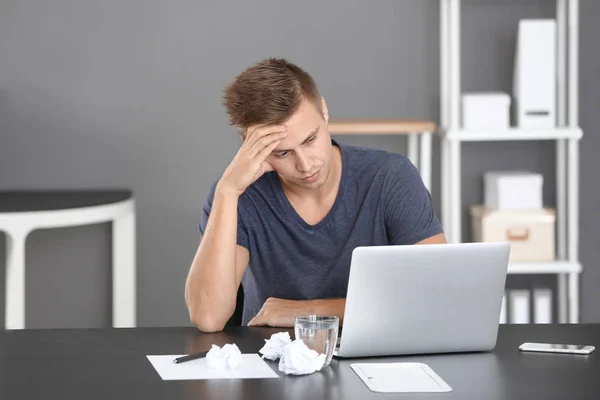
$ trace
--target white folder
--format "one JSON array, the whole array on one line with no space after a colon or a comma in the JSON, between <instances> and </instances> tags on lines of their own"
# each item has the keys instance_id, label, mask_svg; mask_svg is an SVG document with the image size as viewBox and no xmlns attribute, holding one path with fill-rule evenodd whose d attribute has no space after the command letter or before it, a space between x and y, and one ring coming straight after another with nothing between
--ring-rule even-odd
<instances>
[{"instance_id":1,"label":"white folder","mask_svg":"<svg viewBox=\"0 0 600 400\"><path fill-rule=\"evenodd\" d=\"M510 322L516 324L526 324L530 322L530 294L528 290L514 289L509 291L509 310Z\"/></svg>"},{"instance_id":2,"label":"white folder","mask_svg":"<svg viewBox=\"0 0 600 400\"><path fill-rule=\"evenodd\" d=\"M534 322L537 324L545 324L552 323L552 291L548 288L535 288L533 292L534 316Z\"/></svg>"}]
</instances>

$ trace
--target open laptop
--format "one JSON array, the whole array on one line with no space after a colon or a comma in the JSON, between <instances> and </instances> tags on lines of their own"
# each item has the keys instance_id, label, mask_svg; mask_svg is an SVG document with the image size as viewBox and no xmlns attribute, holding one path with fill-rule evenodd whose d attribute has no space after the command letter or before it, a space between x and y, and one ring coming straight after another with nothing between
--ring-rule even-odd
<instances>
[{"instance_id":1,"label":"open laptop","mask_svg":"<svg viewBox=\"0 0 600 400\"><path fill-rule=\"evenodd\" d=\"M340 357L354 357L480 351L488 351L495 348L507 272L510 247L508 243L487 243L373 246L356 248L352 255L343 326L338 347L333 355Z\"/></svg>"}]
</instances>

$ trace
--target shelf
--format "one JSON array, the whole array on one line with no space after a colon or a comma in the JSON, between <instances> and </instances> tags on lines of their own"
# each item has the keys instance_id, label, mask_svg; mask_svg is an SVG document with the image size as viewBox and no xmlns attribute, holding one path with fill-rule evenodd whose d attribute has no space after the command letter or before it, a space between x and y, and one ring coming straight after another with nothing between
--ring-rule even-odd
<instances>
[{"instance_id":1,"label":"shelf","mask_svg":"<svg viewBox=\"0 0 600 400\"><path fill-rule=\"evenodd\" d=\"M518 262L510 263L508 269L508 274L545 274L568 273L580 273L582 269L581 265L577 262L561 261L556 261L552 262Z\"/></svg>"},{"instance_id":2,"label":"shelf","mask_svg":"<svg viewBox=\"0 0 600 400\"><path fill-rule=\"evenodd\" d=\"M436 129L436 124L430 121L418 120L351 120L331 120L328 124L328 130L330 134L388 134L392 135L405 134L433 133Z\"/></svg>"},{"instance_id":3,"label":"shelf","mask_svg":"<svg viewBox=\"0 0 600 400\"><path fill-rule=\"evenodd\" d=\"M556 0L556 39L555 77L547 84L556 87L556 122L560 122L558 127L531 129L516 126L503 129L465 129L461 124L462 109L461 104L461 79L464 74L461 70L461 0L440 0L440 122L438 132L441 138L441 220L449 243L461 243L463 229L462 225L464 208L462 194L462 142L543 141L557 141L554 155L556 159L556 209L557 247L561 249L561 260L552 262L521 262L509 263L508 274L560 274L557 280L558 310L558 322L578 323L579 319L579 280L582 267L579 261L565 261L577 259L579 244L580 140L583 136L579 123L579 0Z\"/></svg>"},{"instance_id":4,"label":"shelf","mask_svg":"<svg viewBox=\"0 0 600 400\"><path fill-rule=\"evenodd\" d=\"M449 140L478 142L476 141L508 141L531 140L546 140L569 139L580 139L582 136L582 130L578 127L573 128L532 129L512 128L501 130L449 130L445 132L440 132L442 137Z\"/></svg>"}]
</instances>

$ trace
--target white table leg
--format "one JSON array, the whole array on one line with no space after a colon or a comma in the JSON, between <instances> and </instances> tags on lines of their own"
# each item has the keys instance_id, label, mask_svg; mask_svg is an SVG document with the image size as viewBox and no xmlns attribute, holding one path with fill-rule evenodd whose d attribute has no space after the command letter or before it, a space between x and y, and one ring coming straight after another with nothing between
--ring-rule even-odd
<instances>
[{"instance_id":1,"label":"white table leg","mask_svg":"<svg viewBox=\"0 0 600 400\"><path fill-rule=\"evenodd\" d=\"M419 163L418 150L418 136L412 133L408 135L408 157L412 164L419 169L420 165Z\"/></svg>"},{"instance_id":2,"label":"white table leg","mask_svg":"<svg viewBox=\"0 0 600 400\"><path fill-rule=\"evenodd\" d=\"M567 293L567 274L558 274L557 284L558 298L558 319L561 324L567 323L568 300Z\"/></svg>"},{"instance_id":3,"label":"white table leg","mask_svg":"<svg viewBox=\"0 0 600 400\"><path fill-rule=\"evenodd\" d=\"M6 267L6 293L5 316L5 326L6 330L25 329L25 245L28 232L7 232L6 236L7 238L6 254L7 258Z\"/></svg>"},{"instance_id":4,"label":"white table leg","mask_svg":"<svg viewBox=\"0 0 600 400\"><path fill-rule=\"evenodd\" d=\"M132 210L132 212L113 221L113 271L113 302L112 306L113 314L113 327L136 327L136 246L135 223L135 214Z\"/></svg>"},{"instance_id":5,"label":"white table leg","mask_svg":"<svg viewBox=\"0 0 600 400\"><path fill-rule=\"evenodd\" d=\"M568 277L569 295L569 323L579 323L579 273L569 273Z\"/></svg>"},{"instance_id":6,"label":"white table leg","mask_svg":"<svg viewBox=\"0 0 600 400\"><path fill-rule=\"evenodd\" d=\"M461 142L454 140L449 142L449 177L450 211L450 220L451 226L449 238L449 243L462 243L462 214L461 191Z\"/></svg>"},{"instance_id":7,"label":"white table leg","mask_svg":"<svg viewBox=\"0 0 600 400\"><path fill-rule=\"evenodd\" d=\"M420 154L419 158L420 162L420 171L424 185L431 195L431 162L432 134L429 132L425 132L420 135Z\"/></svg>"},{"instance_id":8,"label":"white table leg","mask_svg":"<svg viewBox=\"0 0 600 400\"><path fill-rule=\"evenodd\" d=\"M450 188L449 159L449 142L445 138L441 140L441 221L447 240L450 236L450 211L450 193L449 186Z\"/></svg>"}]
</instances>

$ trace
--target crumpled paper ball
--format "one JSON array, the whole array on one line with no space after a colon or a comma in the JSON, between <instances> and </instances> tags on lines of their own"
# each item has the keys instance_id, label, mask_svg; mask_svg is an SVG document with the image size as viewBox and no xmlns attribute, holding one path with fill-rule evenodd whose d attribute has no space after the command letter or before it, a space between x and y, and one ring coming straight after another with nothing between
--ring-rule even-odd
<instances>
[{"instance_id":1,"label":"crumpled paper ball","mask_svg":"<svg viewBox=\"0 0 600 400\"><path fill-rule=\"evenodd\" d=\"M271 335L270 339L265 339L265 345L258 351L263 354L263 358L265 358L273 361L278 359L282 356L283 349L285 346L291 343L291 340L289 332L281 332Z\"/></svg>"},{"instance_id":2,"label":"crumpled paper ball","mask_svg":"<svg viewBox=\"0 0 600 400\"><path fill-rule=\"evenodd\" d=\"M225 344L222 348L216 345L212 345L206 356L206 361L207 367L213 369L221 371L227 369L234 369L238 367L242 364L242 354L236 344Z\"/></svg>"},{"instance_id":3,"label":"crumpled paper ball","mask_svg":"<svg viewBox=\"0 0 600 400\"><path fill-rule=\"evenodd\" d=\"M320 370L323 366L325 361L325 354L320 354L306 346L302 339L297 339L283 347L282 355L279 364L279 370L287 374L299 375L310 374Z\"/></svg>"}]
</instances>

